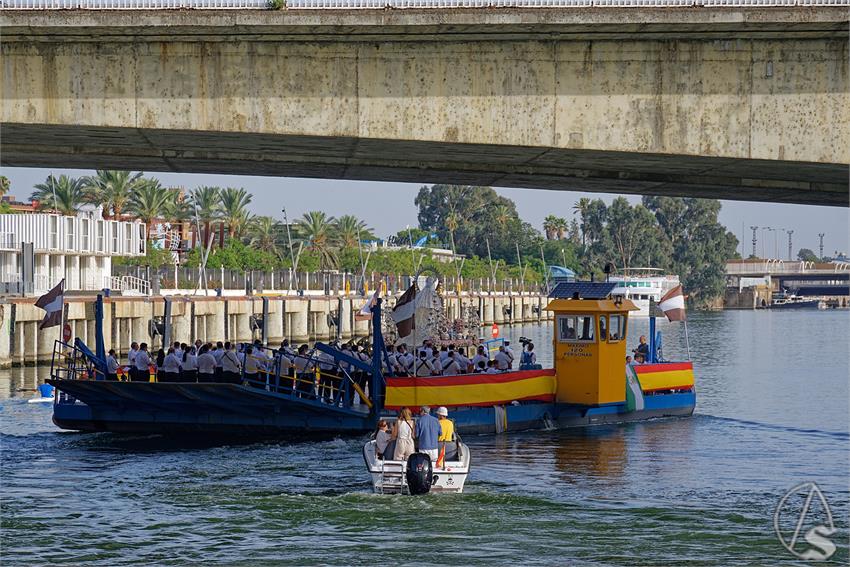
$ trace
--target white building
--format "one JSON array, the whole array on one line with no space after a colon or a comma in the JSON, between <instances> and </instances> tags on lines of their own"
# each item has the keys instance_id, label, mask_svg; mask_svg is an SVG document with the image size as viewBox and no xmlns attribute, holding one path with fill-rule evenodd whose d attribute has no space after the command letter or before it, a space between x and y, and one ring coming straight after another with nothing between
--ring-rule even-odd
<instances>
[{"instance_id":1,"label":"white building","mask_svg":"<svg viewBox=\"0 0 850 567\"><path fill-rule=\"evenodd\" d=\"M81 212L74 216L35 213L31 214L0 214L0 293L20 293L24 264L22 246L26 243L32 243L34 251L34 293L39 294L48 290L64 278L66 290L97 290L107 287L114 288L111 276L112 258L118 256L144 256L146 252L146 226L139 221L118 221L101 219L99 212Z\"/></svg>"}]
</instances>

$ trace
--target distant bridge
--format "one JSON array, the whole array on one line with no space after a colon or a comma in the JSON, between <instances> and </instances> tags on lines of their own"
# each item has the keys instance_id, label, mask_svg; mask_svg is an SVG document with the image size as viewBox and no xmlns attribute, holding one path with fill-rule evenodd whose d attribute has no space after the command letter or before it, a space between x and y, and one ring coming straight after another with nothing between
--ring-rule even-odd
<instances>
[{"instance_id":1,"label":"distant bridge","mask_svg":"<svg viewBox=\"0 0 850 567\"><path fill-rule=\"evenodd\" d=\"M261 10L265 0L1 0L3 74L0 78L0 163L4 166L96 168L447 183L639 194L672 195L845 206L850 204L847 169L850 160L850 86L847 37L849 0L757 0L345 0L292 0L284 10Z\"/></svg>"},{"instance_id":2,"label":"distant bridge","mask_svg":"<svg viewBox=\"0 0 850 567\"><path fill-rule=\"evenodd\" d=\"M819 263L798 261L769 260L743 260L726 262L727 286L740 288L746 287L745 282L763 278L773 290L791 290L803 296L850 296L850 263Z\"/></svg>"}]
</instances>

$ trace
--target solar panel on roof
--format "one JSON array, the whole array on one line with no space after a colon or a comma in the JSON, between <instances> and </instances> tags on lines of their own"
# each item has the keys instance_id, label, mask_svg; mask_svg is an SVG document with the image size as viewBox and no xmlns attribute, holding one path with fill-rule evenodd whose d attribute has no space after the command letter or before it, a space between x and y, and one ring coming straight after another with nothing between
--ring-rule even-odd
<instances>
[{"instance_id":1,"label":"solar panel on roof","mask_svg":"<svg viewBox=\"0 0 850 567\"><path fill-rule=\"evenodd\" d=\"M616 287L617 283L599 282L560 282L549 293L549 298L560 299L603 299L608 298L612 290Z\"/></svg>"}]
</instances>

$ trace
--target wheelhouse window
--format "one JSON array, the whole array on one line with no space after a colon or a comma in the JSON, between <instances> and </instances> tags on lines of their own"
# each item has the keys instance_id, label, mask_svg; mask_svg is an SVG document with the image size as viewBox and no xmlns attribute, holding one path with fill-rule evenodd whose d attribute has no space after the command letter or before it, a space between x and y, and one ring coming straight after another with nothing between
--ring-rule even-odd
<instances>
[{"instance_id":1,"label":"wheelhouse window","mask_svg":"<svg viewBox=\"0 0 850 567\"><path fill-rule=\"evenodd\" d=\"M609 333L608 342L617 342L624 338L625 334L625 317L621 315L610 315L609 319L610 321Z\"/></svg>"},{"instance_id":2,"label":"wheelhouse window","mask_svg":"<svg viewBox=\"0 0 850 567\"><path fill-rule=\"evenodd\" d=\"M558 316L558 340L561 342L594 342L595 318L591 315L579 315L577 316Z\"/></svg>"},{"instance_id":3,"label":"wheelhouse window","mask_svg":"<svg viewBox=\"0 0 850 567\"><path fill-rule=\"evenodd\" d=\"M600 341L606 341L608 336L607 327L607 318L605 315L601 315L599 319L599 333Z\"/></svg>"}]
</instances>

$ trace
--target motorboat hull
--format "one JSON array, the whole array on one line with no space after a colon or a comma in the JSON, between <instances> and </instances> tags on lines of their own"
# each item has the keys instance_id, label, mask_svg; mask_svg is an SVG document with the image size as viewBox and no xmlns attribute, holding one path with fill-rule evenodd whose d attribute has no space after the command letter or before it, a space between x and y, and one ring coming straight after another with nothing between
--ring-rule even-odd
<instances>
[{"instance_id":1,"label":"motorboat hull","mask_svg":"<svg viewBox=\"0 0 850 567\"><path fill-rule=\"evenodd\" d=\"M363 454L374 492L384 494L394 494L405 493L404 473L406 462L387 459L377 459L375 453L375 441L371 440L364 445ZM469 474L471 455L467 446L460 441L459 446L460 460L447 460L442 468L433 464L432 482L430 492L437 493L462 493Z\"/></svg>"}]
</instances>

